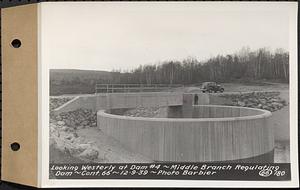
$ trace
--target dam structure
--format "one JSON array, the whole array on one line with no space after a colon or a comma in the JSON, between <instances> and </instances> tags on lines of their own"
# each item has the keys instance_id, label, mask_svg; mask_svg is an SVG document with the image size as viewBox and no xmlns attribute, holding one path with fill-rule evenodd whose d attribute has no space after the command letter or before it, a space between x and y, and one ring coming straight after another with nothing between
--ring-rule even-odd
<instances>
[{"instance_id":1,"label":"dam structure","mask_svg":"<svg viewBox=\"0 0 300 190\"><path fill-rule=\"evenodd\" d=\"M162 92L148 92L146 93L113 93L78 96L60 107L54 110L54 113L58 113L70 111L81 108L91 109L97 112L97 127L106 134L117 140L127 149L144 155L155 161L162 162L230 162L263 163L270 163L274 162L274 139L273 128L269 123L269 118L273 115L269 111L260 109L234 106L226 106L227 99L212 94L198 93ZM140 106L145 107L157 107L164 108L162 112L163 117L136 117L124 115L125 112Z\"/></svg>"}]
</instances>

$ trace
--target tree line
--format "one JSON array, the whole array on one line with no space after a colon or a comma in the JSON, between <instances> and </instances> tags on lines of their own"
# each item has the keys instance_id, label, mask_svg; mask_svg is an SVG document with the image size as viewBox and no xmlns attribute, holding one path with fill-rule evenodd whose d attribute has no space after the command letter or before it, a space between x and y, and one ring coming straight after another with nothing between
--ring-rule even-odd
<instances>
[{"instance_id":1,"label":"tree line","mask_svg":"<svg viewBox=\"0 0 300 190\"><path fill-rule=\"evenodd\" d=\"M251 52L250 48L243 48L236 53L227 55L219 55L204 61L200 61L193 57L189 57L183 60L168 60L158 63L149 64L145 65L141 65L136 68L126 72L119 70L115 70L111 72L80 70L82 71L66 71L58 70L58 72L50 72L50 95L85 93L94 93L96 84L173 84L196 85L206 81L225 82L234 82L257 81L262 80L282 82L289 82L289 53L282 49L271 51L266 48L262 48Z\"/></svg>"},{"instance_id":2,"label":"tree line","mask_svg":"<svg viewBox=\"0 0 300 190\"><path fill-rule=\"evenodd\" d=\"M110 77L107 82L110 83L124 83L159 84L197 84L205 81L228 82L239 80L275 80L283 82L288 82L289 78L289 53L282 49L277 49L273 52L264 47L251 52L250 48L242 48L240 51L234 54L226 55L219 55L211 58L205 61L200 61L193 57L189 57L181 61L177 60L169 60L154 64L142 65L128 72L114 71L112 72Z\"/></svg>"}]
</instances>

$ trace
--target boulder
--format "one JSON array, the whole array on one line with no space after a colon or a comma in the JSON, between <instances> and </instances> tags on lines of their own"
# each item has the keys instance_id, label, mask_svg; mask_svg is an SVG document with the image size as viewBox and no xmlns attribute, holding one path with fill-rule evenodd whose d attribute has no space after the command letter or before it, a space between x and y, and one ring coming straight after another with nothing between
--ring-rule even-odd
<instances>
[{"instance_id":1,"label":"boulder","mask_svg":"<svg viewBox=\"0 0 300 190\"><path fill-rule=\"evenodd\" d=\"M92 147L90 147L86 149L81 153L79 154L79 158L87 160L91 160L92 161L98 158L99 154L99 151Z\"/></svg>"},{"instance_id":2,"label":"boulder","mask_svg":"<svg viewBox=\"0 0 300 190\"><path fill-rule=\"evenodd\" d=\"M63 121L57 121L57 125L62 126L66 125L65 124L65 122Z\"/></svg>"},{"instance_id":3,"label":"boulder","mask_svg":"<svg viewBox=\"0 0 300 190\"><path fill-rule=\"evenodd\" d=\"M79 148L83 150L85 150L89 148L92 148L91 144L79 144Z\"/></svg>"}]
</instances>

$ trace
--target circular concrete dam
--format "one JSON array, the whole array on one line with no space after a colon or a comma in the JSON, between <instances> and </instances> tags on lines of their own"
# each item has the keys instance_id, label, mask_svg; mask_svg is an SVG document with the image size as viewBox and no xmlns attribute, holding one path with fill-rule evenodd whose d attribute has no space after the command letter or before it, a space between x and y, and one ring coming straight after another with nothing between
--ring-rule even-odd
<instances>
[{"instance_id":1,"label":"circular concrete dam","mask_svg":"<svg viewBox=\"0 0 300 190\"><path fill-rule=\"evenodd\" d=\"M268 111L259 109L229 106L200 105L194 106L172 106L167 108L166 118L153 118L124 116L126 109L120 109L102 110L98 111L97 116L98 127L106 134L113 137L119 141L127 148L150 158L155 161L188 162L253 162L258 163L274 161L274 139L272 126L267 124L271 113Z\"/></svg>"}]
</instances>

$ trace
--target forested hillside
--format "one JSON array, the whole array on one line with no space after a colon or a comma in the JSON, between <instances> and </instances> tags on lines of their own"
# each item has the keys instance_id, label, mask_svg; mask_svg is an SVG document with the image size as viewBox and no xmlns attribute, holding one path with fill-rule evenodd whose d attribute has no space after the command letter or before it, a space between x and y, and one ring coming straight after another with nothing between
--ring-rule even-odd
<instances>
[{"instance_id":1,"label":"forested hillside","mask_svg":"<svg viewBox=\"0 0 300 190\"><path fill-rule=\"evenodd\" d=\"M86 70L64 69L51 69L50 72L50 95L74 94L79 94L94 93L95 91L95 84L100 83L107 83L111 80L111 76L110 72L102 71Z\"/></svg>"},{"instance_id":2,"label":"forested hillside","mask_svg":"<svg viewBox=\"0 0 300 190\"><path fill-rule=\"evenodd\" d=\"M273 53L264 48L254 51L250 51L249 48L243 48L241 51L235 54L225 56L221 55L211 58L206 61L200 61L192 57L190 57L182 61L174 60L165 61L159 64L145 65L137 68L130 72L124 73L123 74L115 72L112 78L114 83L145 83L152 84L150 83L185 84L193 84L205 81L230 82L243 79L248 80L275 80L283 82L288 82L289 76L289 54L282 49L278 49Z\"/></svg>"},{"instance_id":3,"label":"forested hillside","mask_svg":"<svg viewBox=\"0 0 300 190\"><path fill-rule=\"evenodd\" d=\"M183 60L166 60L162 62L139 66L131 71L125 72L116 70L111 72L99 71L77 70L50 70L50 95L86 93L94 93L96 83L129 83L134 84L138 83L147 84L198 84L206 81L227 82L268 80L272 81L275 80L279 82L288 82L289 78L289 54L282 49L278 49L273 52L265 48L252 51L248 48L243 48L237 53L229 55L219 55L208 60L204 61L200 61L193 57L189 57Z\"/></svg>"}]
</instances>

